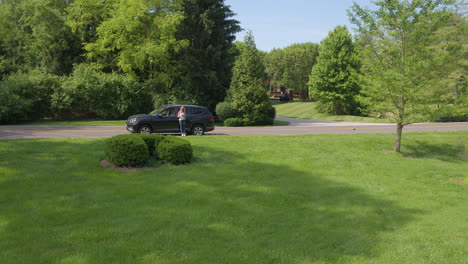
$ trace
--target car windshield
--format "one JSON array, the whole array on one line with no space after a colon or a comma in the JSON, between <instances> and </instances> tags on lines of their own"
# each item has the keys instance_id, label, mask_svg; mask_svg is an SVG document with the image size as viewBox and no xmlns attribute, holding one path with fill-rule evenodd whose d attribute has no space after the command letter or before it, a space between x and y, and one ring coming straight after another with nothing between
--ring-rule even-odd
<instances>
[{"instance_id":1,"label":"car windshield","mask_svg":"<svg viewBox=\"0 0 468 264\"><path fill-rule=\"evenodd\" d=\"M165 109L168 105L164 105L162 106L157 108L148 114L151 115L155 115Z\"/></svg>"}]
</instances>

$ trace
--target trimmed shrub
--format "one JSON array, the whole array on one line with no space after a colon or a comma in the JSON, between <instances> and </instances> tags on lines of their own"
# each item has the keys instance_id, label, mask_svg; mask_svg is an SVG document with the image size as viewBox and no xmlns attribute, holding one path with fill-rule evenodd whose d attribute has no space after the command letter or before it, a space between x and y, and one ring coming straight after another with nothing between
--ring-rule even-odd
<instances>
[{"instance_id":1,"label":"trimmed shrub","mask_svg":"<svg viewBox=\"0 0 468 264\"><path fill-rule=\"evenodd\" d=\"M228 102L220 102L216 107L216 114L218 118L222 121L227 120L225 119L236 117L240 117L240 115L239 111L232 106L233 105Z\"/></svg>"},{"instance_id":2,"label":"trimmed shrub","mask_svg":"<svg viewBox=\"0 0 468 264\"><path fill-rule=\"evenodd\" d=\"M160 158L165 161L175 165L182 164L186 163L190 161L193 155L193 150L191 145L189 141L182 139L168 136L164 140L159 143L157 151Z\"/></svg>"},{"instance_id":3,"label":"trimmed shrub","mask_svg":"<svg viewBox=\"0 0 468 264\"><path fill-rule=\"evenodd\" d=\"M225 126L231 127L235 127L244 126L245 124L244 120L241 118L229 118L224 121Z\"/></svg>"},{"instance_id":4,"label":"trimmed shrub","mask_svg":"<svg viewBox=\"0 0 468 264\"><path fill-rule=\"evenodd\" d=\"M125 135L120 135L112 137L106 140L105 150L105 154L108 161L118 166L123 167L141 167L145 165L149 159L149 153L148 148L144 140L140 137L129 134Z\"/></svg>"},{"instance_id":5,"label":"trimmed shrub","mask_svg":"<svg viewBox=\"0 0 468 264\"><path fill-rule=\"evenodd\" d=\"M162 135L148 134L133 134L142 138L146 144L149 152L150 157L151 156L158 157L158 147L159 143L165 140L167 136Z\"/></svg>"}]
</instances>

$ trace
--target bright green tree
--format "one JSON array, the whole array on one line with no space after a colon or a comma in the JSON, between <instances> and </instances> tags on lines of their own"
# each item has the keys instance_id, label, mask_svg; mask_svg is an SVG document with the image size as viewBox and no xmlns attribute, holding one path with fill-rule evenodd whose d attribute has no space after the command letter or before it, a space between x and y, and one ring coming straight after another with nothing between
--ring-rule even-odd
<instances>
[{"instance_id":1,"label":"bright green tree","mask_svg":"<svg viewBox=\"0 0 468 264\"><path fill-rule=\"evenodd\" d=\"M358 80L361 64L355 45L350 34L345 26L337 26L333 31L329 32L328 36L322 41L316 66L315 64L310 75L309 86L309 90L310 96L318 100L320 103L319 111L337 114L359 114L359 106L356 101L356 97L360 92L360 86Z\"/></svg>"},{"instance_id":2,"label":"bright green tree","mask_svg":"<svg viewBox=\"0 0 468 264\"><path fill-rule=\"evenodd\" d=\"M297 93L303 98L307 97L308 93L308 83L310 74L314 65L316 64L318 55L319 45L314 43L305 43L301 44L295 44L282 49L275 49L266 55L266 70L270 78L272 85L276 86L285 87L290 91Z\"/></svg>"},{"instance_id":3,"label":"bright green tree","mask_svg":"<svg viewBox=\"0 0 468 264\"><path fill-rule=\"evenodd\" d=\"M101 23L109 18L111 10L115 7L117 0L95 1L97 0L73 0L66 9L67 15L66 23L82 42L80 43L89 43L95 41L97 37L97 29Z\"/></svg>"},{"instance_id":4,"label":"bright green tree","mask_svg":"<svg viewBox=\"0 0 468 264\"><path fill-rule=\"evenodd\" d=\"M233 75L230 88L228 91L228 96L227 100L234 108L238 110L246 125L267 124L272 124L275 115L275 111L270 102L263 84L263 67L259 53L256 47L252 33L248 32L244 39L244 44L241 50L241 54L236 60L233 71Z\"/></svg>"},{"instance_id":5,"label":"bright green tree","mask_svg":"<svg viewBox=\"0 0 468 264\"><path fill-rule=\"evenodd\" d=\"M80 47L78 40L71 32L65 24L65 20L64 11L67 5L67 1L41 0L34 1L22 0L7 0L0 2L0 57L3 57L3 63L4 73L10 73L19 70L28 70L39 68L44 71L57 74L63 74L71 72L73 63L80 57L76 54ZM0 65L1 72L2 65Z\"/></svg>"},{"instance_id":6,"label":"bright green tree","mask_svg":"<svg viewBox=\"0 0 468 264\"><path fill-rule=\"evenodd\" d=\"M172 54L177 53L188 45L188 40L177 40L176 35L179 26L184 16L182 11L177 11L181 8L175 1L127 0L115 2L110 10L109 18L102 22L96 30L96 40L85 45L87 59L107 71L114 71L135 74L143 79L152 78L157 78L170 86L172 81L170 73L173 69Z\"/></svg>"},{"instance_id":7,"label":"bright green tree","mask_svg":"<svg viewBox=\"0 0 468 264\"><path fill-rule=\"evenodd\" d=\"M442 32L438 30L447 25L453 15L452 8L453 1L414 0L410 1L392 0L381 0L375 2L378 8L374 11L360 7L356 2L350 12L351 21L357 26L361 43L363 47L363 55L365 66L365 79L364 93L367 97L365 101L371 108L386 112L391 112L396 123L396 135L394 150L400 153L402 131L404 126L414 121L418 121L422 114L429 112L432 101L425 91L437 86L437 82L446 77L457 60L454 56L459 48L456 43L450 41L453 31Z\"/></svg>"}]
</instances>

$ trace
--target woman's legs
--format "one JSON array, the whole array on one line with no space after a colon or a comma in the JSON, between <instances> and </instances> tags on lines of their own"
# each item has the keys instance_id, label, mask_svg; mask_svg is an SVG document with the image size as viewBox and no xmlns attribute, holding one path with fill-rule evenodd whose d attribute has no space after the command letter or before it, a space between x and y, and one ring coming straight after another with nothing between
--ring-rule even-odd
<instances>
[{"instance_id":1,"label":"woman's legs","mask_svg":"<svg viewBox=\"0 0 468 264\"><path fill-rule=\"evenodd\" d=\"M185 136L185 120L179 120L180 130L182 136Z\"/></svg>"}]
</instances>

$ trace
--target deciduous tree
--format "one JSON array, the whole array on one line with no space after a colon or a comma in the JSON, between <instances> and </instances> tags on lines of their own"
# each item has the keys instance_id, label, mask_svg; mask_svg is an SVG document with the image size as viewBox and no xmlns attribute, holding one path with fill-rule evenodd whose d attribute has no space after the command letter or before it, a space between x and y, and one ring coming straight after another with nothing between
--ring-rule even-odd
<instances>
[{"instance_id":1,"label":"deciduous tree","mask_svg":"<svg viewBox=\"0 0 468 264\"><path fill-rule=\"evenodd\" d=\"M266 70L274 86L285 87L292 92L299 93L303 99L308 96L308 83L310 74L314 65L316 64L318 55L319 45L314 43L303 43L301 44L295 44L282 49L273 49L266 57Z\"/></svg>"},{"instance_id":2,"label":"deciduous tree","mask_svg":"<svg viewBox=\"0 0 468 264\"><path fill-rule=\"evenodd\" d=\"M447 25L453 15L452 9L453 1L439 0L413 0L409 1L393 0L381 0L375 2L377 10L370 10L362 7L355 3L349 13L351 20L357 27L359 38L363 46L363 52L365 67L365 87L366 103L376 109L393 113L396 124L396 135L394 150L400 152L403 127L412 122L417 121L421 114L427 113L431 99L423 91L432 88L451 71L456 59L453 55L458 48L450 39L453 33L437 31Z\"/></svg>"}]
</instances>

